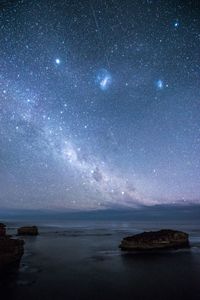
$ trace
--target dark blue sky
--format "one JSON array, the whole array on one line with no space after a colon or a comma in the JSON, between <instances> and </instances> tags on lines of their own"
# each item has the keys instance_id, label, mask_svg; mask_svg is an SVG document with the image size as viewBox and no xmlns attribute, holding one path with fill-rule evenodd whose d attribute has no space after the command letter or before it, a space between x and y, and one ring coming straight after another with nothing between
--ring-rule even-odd
<instances>
[{"instance_id":1,"label":"dark blue sky","mask_svg":"<svg viewBox=\"0 0 200 300\"><path fill-rule=\"evenodd\" d=\"M200 203L200 27L200 4L196 1L161 1L147 0L123 1L101 0L79 1L27 0L16 1L0 1L0 192L0 206L10 208L94 209L108 207L148 205L170 203Z\"/></svg>"}]
</instances>

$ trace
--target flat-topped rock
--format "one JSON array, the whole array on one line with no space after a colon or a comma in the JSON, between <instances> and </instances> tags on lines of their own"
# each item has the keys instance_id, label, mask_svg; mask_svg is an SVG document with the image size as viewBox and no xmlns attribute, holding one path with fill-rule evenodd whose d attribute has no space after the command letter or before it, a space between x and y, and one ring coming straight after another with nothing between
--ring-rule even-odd
<instances>
[{"instance_id":1,"label":"flat-topped rock","mask_svg":"<svg viewBox=\"0 0 200 300\"><path fill-rule=\"evenodd\" d=\"M6 235L6 227L5 225L0 223L0 270L5 268L6 269L8 270L8 267L17 266L19 265L21 258L24 252L24 241L19 239L13 239Z\"/></svg>"},{"instance_id":2,"label":"flat-topped rock","mask_svg":"<svg viewBox=\"0 0 200 300\"><path fill-rule=\"evenodd\" d=\"M18 235L29 235L34 236L38 235L38 230L37 226L25 226L18 229Z\"/></svg>"},{"instance_id":3,"label":"flat-topped rock","mask_svg":"<svg viewBox=\"0 0 200 300\"><path fill-rule=\"evenodd\" d=\"M173 249L184 248L189 247L189 237L187 233L180 231L172 230L168 229L164 229L159 231L155 231L145 232L131 236L125 237L122 241L120 245L121 250L132 251L145 251L152 250Z\"/></svg>"}]
</instances>

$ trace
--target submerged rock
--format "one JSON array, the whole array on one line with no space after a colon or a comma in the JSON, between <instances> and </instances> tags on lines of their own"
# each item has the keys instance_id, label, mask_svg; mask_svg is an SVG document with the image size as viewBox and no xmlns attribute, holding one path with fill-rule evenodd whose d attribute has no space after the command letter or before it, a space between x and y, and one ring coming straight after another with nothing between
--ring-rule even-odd
<instances>
[{"instance_id":1,"label":"submerged rock","mask_svg":"<svg viewBox=\"0 0 200 300\"><path fill-rule=\"evenodd\" d=\"M29 235L34 236L38 235L38 228L35 226L24 226L26 227L22 227L18 229L18 235Z\"/></svg>"},{"instance_id":2,"label":"submerged rock","mask_svg":"<svg viewBox=\"0 0 200 300\"><path fill-rule=\"evenodd\" d=\"M6 235L6 227L4 224L0 224L0 269L3 269L8 267L17 266L19 265L21 258L24 252L24 241L19 239L13 239Z\"/></svg>"},{"instance_id":3,"label":"submerged rock","mask_svg":"<svg viewBox=\"0 0 200 300\"><path fill-rule=\"evenodd\" d=\"M122 241L119 247L123 250L130 251L128 250L139 251L157 250L168 249L176 249L189 247L189 241L188 237L189 237L187 233L179 231L167 229L162 229L164 230L156 231L144 232L140 234L138 234L131 236L125 237Z\"/></svg>"}]
</instances>

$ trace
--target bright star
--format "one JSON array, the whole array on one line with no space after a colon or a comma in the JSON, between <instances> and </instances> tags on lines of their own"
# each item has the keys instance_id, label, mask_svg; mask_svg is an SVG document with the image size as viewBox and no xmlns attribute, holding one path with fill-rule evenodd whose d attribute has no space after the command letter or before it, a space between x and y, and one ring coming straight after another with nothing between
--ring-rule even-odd
<instances>
[{"instance_id":1,"label":"bright star","mask_svg":"<svg viewBox=\"0 0 200 300\"><path fill-rule=\"evenodd\" d=\"M60 65L61 61L59 58L58 59L57 57L55 61L57 65Z\"/></svg>"},{"instance_id":2,"label":"bright star","mask_svg":"<svg viewBox=\"0 0 200 300\"><path fill-rule=\"evenodd\" d=\"M177 28L178 28L180 24L179 25L179 21L175 21L174 23L174 27Z\"/></svg>"}]
</instances>

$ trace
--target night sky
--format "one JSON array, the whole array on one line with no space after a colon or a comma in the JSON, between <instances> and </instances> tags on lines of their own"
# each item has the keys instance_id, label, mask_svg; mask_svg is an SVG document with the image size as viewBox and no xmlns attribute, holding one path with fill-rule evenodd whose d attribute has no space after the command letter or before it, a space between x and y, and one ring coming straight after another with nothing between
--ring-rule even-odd
<instances>
[{"instance_id":1,"label":"night sky","mask_svg":"<svg viewBox=\"0 0 200 300\"><path fill-rule=\"evenodd\" d=\"M0 206L4 208L92 209L123 207L136 207L143 205L182 203L200 203L200 1L152 0L81 0L26 0L16 1L0 1Z\"/></svg>"}]
</instances>

